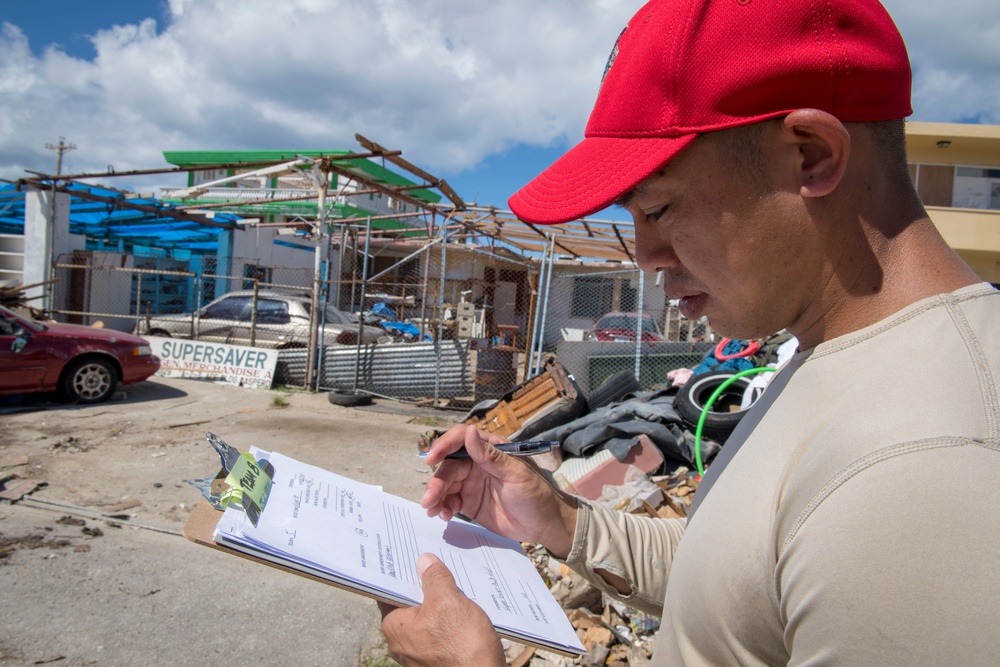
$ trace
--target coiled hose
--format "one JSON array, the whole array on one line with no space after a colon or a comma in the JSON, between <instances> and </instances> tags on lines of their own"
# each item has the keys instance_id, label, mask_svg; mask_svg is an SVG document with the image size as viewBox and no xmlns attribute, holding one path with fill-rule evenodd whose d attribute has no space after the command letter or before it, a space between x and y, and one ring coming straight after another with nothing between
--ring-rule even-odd
<instances>
[{"instance_id":1,"label":"coiled hose","mask_svg":"<svg viewBox=\"0 0 1000 667\"><path fill-rule=\"evenodd\" d=\"M731 377L726 379L712 394L702 409L696 428L695 435L695 462L699 480L704 475L704 469L701 452L701 445L702 433L707 416L713 404L724 391L737 380L745 376L757 374L765 372L775 372L777 369L773 367L756 367L738 372Z\"/></svg>"}]
</instances>

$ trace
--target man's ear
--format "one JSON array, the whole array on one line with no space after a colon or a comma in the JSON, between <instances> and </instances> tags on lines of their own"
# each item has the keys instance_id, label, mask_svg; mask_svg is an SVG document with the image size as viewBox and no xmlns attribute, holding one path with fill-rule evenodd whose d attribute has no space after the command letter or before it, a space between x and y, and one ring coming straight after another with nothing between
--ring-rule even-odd
<instances>
[{"instance_id":1,"label":"man's ear","mask_svg":"<svg viewBox=\"0 0 1000 667\"><path fill-rule=\"evenodd\" d=\"M850 155L850 136L846 127L836 118L828 113L813 109L799 109L788 114L782 121L782 133L798 150L797 176L800 182L800 194L804 197L822 197L828 195L837 187L844 175Z\"/></svg>"}]
</instances>

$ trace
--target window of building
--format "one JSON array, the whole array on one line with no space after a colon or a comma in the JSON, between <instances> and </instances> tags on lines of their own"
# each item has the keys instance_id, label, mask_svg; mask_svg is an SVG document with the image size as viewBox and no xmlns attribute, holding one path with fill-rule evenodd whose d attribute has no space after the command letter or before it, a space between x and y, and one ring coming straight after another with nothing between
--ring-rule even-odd
<instances>
[{"instance_id":1,"label":"window of building","mask_svg":"<svg viewBox=\"0 0 1000 667\"><path fill-rule=\"evenodd\" d=\"M949 165L938 165L918 164L916 171L916 181L917 191L923 204L927 206L937 206L948 207L952 206L955 180L955 168Z\"/></svg>"},{"instance_id":2,"label":"window of building","mask_svg":"<svg viewBox=\"0 0 1000 667\"><path fill-rule=\"evenodd\" d=\"M581 276L574 280L571 314L574 317L581 317L596 318L612 310L614 290L614 280L610 278L590 276Z\"/></svg>"},{"instance_id":3,"label":"window of building","mask_svg":"<svg viewBox=\"0 0 1000 667\"><path fill-rule=\"evenodd\" d=\"M972 167L958 167L956 170L953 201L951 206L963 208L1000 210L1000 169L994 168Z\"/></svg>"},{"instance_id":4,"label":"window of building","mask_svg":"<svg viewBox=\"0 0 1000 667\"><path fill-rule=\"evenodd\" d=\"M245 264L243 270L243 275L247 280L243 280L243 289L253 289L254 280L259 284L267 284L271 282L273 268L252 264Z\"/></svg>"},{"instance_id":5,"label":"window of building","mask_svg":"<svg viewBox=\"0 0 1000 667\"><path fill-rule=\"evenodd\" d=\"M978 209L1000 210L1000 168L921 164L910 164L910 172L922 202L928 206L933 206Z\"/></svg>"}]
</instances>

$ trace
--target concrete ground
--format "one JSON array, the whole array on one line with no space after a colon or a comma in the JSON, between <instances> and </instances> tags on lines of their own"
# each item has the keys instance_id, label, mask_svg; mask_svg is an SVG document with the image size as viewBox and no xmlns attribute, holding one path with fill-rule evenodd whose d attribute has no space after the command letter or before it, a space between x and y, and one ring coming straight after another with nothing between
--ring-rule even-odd
<instances>
[{"instance_id":1,"label":"concrete ground","mask_svg":"<svg viewBox=\"0 0 1000 667\"><path fill-rule=\"evenodd\" d=\"M14 474L46 484L18 503L0 505L0 664L117 665L200 665L223 662L250 662L257 665L327 665L348 667L376 663L383 654L377 609L374 601L188 542L179 533L201 493L186 480L215 476L220 460L205 440L204 431L211 431L242 451L254 444L383 488L403 497L418 501L430 471L415 457L420 433L452 424L460 414L425 411L385 401L361 409L332 406L324 395L246 389L196 380L157 378L127 388L112 401L94 406L58 405L43 401L0 408L0 478Z\"/></svg>"}]
</instances>

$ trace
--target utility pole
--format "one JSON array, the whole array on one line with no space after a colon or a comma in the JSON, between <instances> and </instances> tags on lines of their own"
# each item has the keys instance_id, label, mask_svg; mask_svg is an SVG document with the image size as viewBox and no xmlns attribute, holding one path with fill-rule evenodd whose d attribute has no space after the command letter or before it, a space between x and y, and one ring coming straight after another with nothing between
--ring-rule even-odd
<instances>
[{"instance_id":1,"label":"utility pole","mask_svg":"<svg viewBox=\"0 0 1000 667\"><path fill-rule=\"evenodd\" d=\"M54 309L54 288L51 282L53 276L55 263L55 253L54 249L56 214L56 182L57 178L53 178L51 182L50 219L47 230L48 266L45 275L46 285L45 290L44 309L50 312ZM77 149L77 145L65 142L65 137L59 137L59 145L45 144L46 149L57 151L56 177L61 176L63 157L66 151Z\"/></svg>"},{"instance_id":2,"label":"utility pole","mask_svg":"<svg viewBox=\"0 0 1000 667\"><path fill-rule=\"evenodd\" d=\"M46 148L57 152L56 176L61 175L63 156L65 152L76 149L77 145L70 143L66 143L64 137L60 137L58 145L50 144L45 145Z\"/></svg>"}]
</instances>

